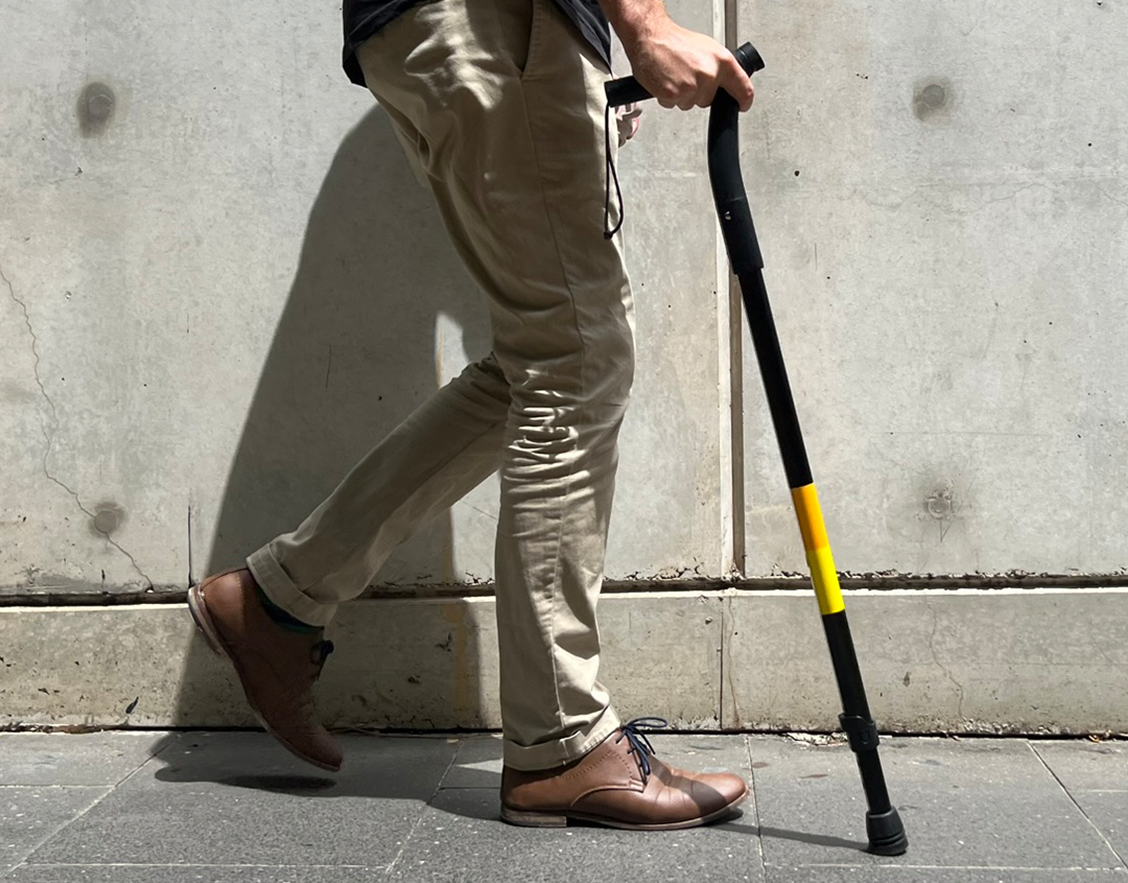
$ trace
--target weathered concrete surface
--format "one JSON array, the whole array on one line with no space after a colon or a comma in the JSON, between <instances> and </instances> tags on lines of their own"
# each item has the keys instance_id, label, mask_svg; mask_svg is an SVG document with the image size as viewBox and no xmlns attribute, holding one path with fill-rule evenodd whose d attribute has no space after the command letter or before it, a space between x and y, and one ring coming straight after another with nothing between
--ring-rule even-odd
<instances>
[{"instance_id":1,"label":"weathered concrete surface","mask_svg":"<svg viewBox=\"0 0 1128 883\"><path fill-rule=\"evenodd\" d=\"M1128 651L1123 638L1128 625L1128 592L1122 589L1066 590L1028 590L847 592L847 612L873 714L881 727L895 732L1056 733L1128 731ZM816 603L808 592L751 592L726 599L724 725L753 729L836 729L841 706Z\"/></svg>"},{"instance_id":2,"label":"weathered concrete surface","mask_svg":"<svg viewBox=\"0 0 1128 883\"><path fill-rule=\"evenodd\" d=\"M1128 590L1090 590L851 592L846 603L874 715L882 728L896 732L1065 733L1128 732L1128 655L1122 637L1128 627ZM622 715L657 714L684 728L834 729L840 707L815 603L808 592L729 592L608 595L602 602L603 676ZM0 611L0 726L253 726L230 668L204 647L179 604L116 608L10 608ZM325 718L337 727L498 728L496 635L492 598L467 599L361 601L347 607L330 633L338 649L326 668L319 694Z\"/></svg>"},{"instance_id":3,"label":"weathered concrete surface","mask_svg":"<svg viewBox=\"0 0 1128 883\"><path fill-rule=\"evenodd\" d=\"M0 670L0 725L199 726L255 726L230 666L207 650L182 605L146 605L115 608L0 608ZM498 728L496 628L492 598L475 599L360 601L346 607L330 632L338 650L326 667L319 693L324 716L339 727ZM623 715L660 713L684 728L717 728L721 698L721 600L715 595L608 596L601 605L601 631L605 648L603 677Z\"/></svg>"},{"instance_id":4,"label":"weathered concrete surface","mask_svg":"<svg viewBox=\"0 0 1128 883\"><path fill-rule=\"evenodd\" d=\"M447 241L428 196L412 179L383 111L339 72L339 13L334 6L247 9L208 4L191 8L65 0L48 8L17 3L0 28L0 340L0 588L96 590L185 587L190 579L238 560L268 538L295 525L368 449L448 377L489 349L484 309ZM722 538L726 435L721 433L721 395L716 240L699 148L704 118L652 113L621 161L627 201L626 235L638 297L639 370L635 398L626 427L609 569L614 576L728 572L732 549ZM378 581L411 585L486 580L491 576L497 487L489 482L395 554ZM713 29L711 5L681 0L670 7L690 27Z\"/></svg>"},{"instance_id":5,"label":"weathered concrete surface","mask_svg":"<svg viewBox=\"0 0 1128 883\"><path fill-rule=\"evenodd\" d=\"M740 34L757 42L768 64L758 79L757 109L743 125L743 164L767 266L766 277L840 568L850 572L991 573L1021 570L1037 573L1122 572L1127 565L1128 401L1119 391L1128 369L1121 324L1128 302L1123 270L1128 263L1128 123L1123 94L1110 87L1123 79L1123 35L1128 33L1128 10L1123 3L1079 3L1045 7L960 0L929 6L887 6L854 0L787 5L746 0L739 5ZM750 360L745 382L748 574L803 570L803 560L754 364Z\"/></svg>"}]
</instances>

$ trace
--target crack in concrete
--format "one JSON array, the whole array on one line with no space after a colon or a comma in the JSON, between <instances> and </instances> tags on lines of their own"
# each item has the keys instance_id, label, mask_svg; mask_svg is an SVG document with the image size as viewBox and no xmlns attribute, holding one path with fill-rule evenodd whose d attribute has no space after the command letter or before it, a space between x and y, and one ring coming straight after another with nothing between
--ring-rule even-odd
<instances>
[{"instance_id":1,"label":"crack in concrete","mask_svg":"<svg viewBox=\"0 0 1128 883\"><path fill-rule=\"evenodd\" d=\"M1098 187L1097 190L1104 196L1111 201L1128 208L1128 202L1115 197L1108 193L1102 188Z\"/></svg>"},{"instance_id":2,"label":"crack in concrete","mask_svg":"<svg viewBox=\"0 0 1128 883\"><path fill-rule=\"evenodd\" d=\"M95 522L96 514L84 506L78 494L54 474L49 467L49 460L59 423L57 409L53 400L48 393L41 378L40 365L39 339L34 330L26 303L15 293L13 284L0 266L0 278L8 288L10 298L21 310L31 341L32 354L34 358L33 369L34 378L44 400L50 408L50 421L41 421L41 429L46 443L41 464L42 471L45 477L64 491L73 499L78 509L88 518L95 529L104 536L107 542L126 557L140 576L146 581L148 589L153 589L153 582L142 570L134 557L110 536L108 532L100 529Z\"/></svg>"},{"instance_id":3,"label":"crack in concrete","mask_svg":"<svg viewBox=\"0 0 1128 883\"><path fill-rule=\"evenodd\" d=\"M922 202L946 215L967 216L978 212L991 205L1014 200L1019 194L1034 187L1047 187L1042 182L1034 181L1019 185L1010 193L1003 196L985 199L973 206L966 208L959 208L941 203L929 198L928 194L937 184L928 183L915 187L908 193L902 197L889 202L885 202L871 196L854 186L844 199L859 198L869 206L898 212L909 200L919 197Z\"/></svg>"},{"instance_id":4,"label":"crack in concrete","mask_svg":"<svg viewBox=\"0 0 1128 883\"><path fill-rule=\"evenodd\" d=\"M962 723L964 719L963 709L964 699L964 690L962 686L954 677L949 668L941 662L934 646L934 640L938 630L938 614L933 604L925 602L933 618L933 628L928 639L928 646L933 658L934 663L941 669L944 674L957 690L958 697L957 720Z\"/></svg>"}]
</instances>

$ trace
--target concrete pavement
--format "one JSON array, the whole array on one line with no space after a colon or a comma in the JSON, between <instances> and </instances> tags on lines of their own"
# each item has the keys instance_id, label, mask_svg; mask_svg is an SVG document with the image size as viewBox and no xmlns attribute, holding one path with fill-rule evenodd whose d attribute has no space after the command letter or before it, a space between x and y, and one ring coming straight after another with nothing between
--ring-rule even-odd
<instances>
[{"instance_id":1,"label":"concrete pavement","mask_svg":"<svg viewBox=\"0 0 1128 883\"><path fill-rule=\"evenodd\" d=\"M0 733L0 879L14 883L188 883L352 883L356 881L520 881L526 883L591 880L914 883L1128 883L1128 744L1116 742L894 738L883 740L883 761L911 840L909 854L892 860L864 854L864 801L849 748L776 736L655 735L659 756L688 768L740 770L755 792L739 818L709 828L650 834L580 827L557 830L516 829L497 821L500 743L495 736L427 737L345 735L346 766L334 777L300 764L260 732L189 732L118 732L84 735Z\"/></svg>"}]
</instances>

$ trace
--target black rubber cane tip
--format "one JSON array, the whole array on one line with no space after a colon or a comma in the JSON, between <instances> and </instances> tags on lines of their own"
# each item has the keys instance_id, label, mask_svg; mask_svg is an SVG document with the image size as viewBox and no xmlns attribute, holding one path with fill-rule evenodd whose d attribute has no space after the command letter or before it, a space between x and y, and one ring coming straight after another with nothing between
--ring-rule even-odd
<instances>
[{"instance_id":1,"label":"black rubber cane tip","mask_svg":"<svg viewBox=\"0 0 1128 883\"><path fill-rule=\"evenodd\" d=\"M895 808L891 808L888 812L877 814L867 812L866 823L867 833L869 840L868 852L876 855L891 856L903 855L907 850L908 843L903 824Z\"/></svg>"}]
</instances>

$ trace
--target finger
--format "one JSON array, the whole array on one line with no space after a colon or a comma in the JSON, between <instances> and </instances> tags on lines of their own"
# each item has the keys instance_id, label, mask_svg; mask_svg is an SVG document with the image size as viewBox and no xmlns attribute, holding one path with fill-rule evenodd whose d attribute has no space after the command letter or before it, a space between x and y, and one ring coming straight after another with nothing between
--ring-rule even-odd
<instances>
[{"instance_id":1,"label":"finger","mask_svg":"<svg viewBox=\"0 0 1128 883\"><path fill-rule=\"evenodd\" d=\"M704 108L711 106L716 96L719 86L718 81L714 80L702 85L696 97L696 106Z\"/></svg>"},{"instance_id":2,"label":"finger","mask_svg":"<svg viewBox=\"0 0 1128 883\"><path fill-rule=\"evenodd\" d=\"M722 69L721 84L737 102L742 112L751 108L754 94L751 80L741 67L734 57L730 56Z\"/></svg>"}]
</instances>

